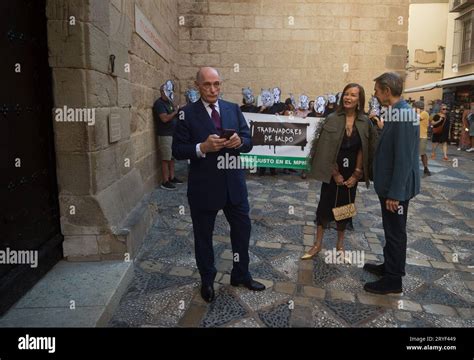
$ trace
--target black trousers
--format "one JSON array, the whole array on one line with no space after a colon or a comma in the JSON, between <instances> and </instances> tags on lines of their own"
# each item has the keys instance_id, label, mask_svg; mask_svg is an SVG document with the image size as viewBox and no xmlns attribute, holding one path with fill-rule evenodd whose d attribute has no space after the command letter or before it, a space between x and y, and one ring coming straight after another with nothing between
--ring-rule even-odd
<instances>
[{"instance_id":1,"label":"black trousers","mask_svg":"<svg viewBox=\"0 0 474 360\"><path fill-rule=\"evenodd\" d=\"M406 229L409 200L399 202L399 209L394 213L388 211L385 204L386 198L379 197L380 202L381 204L383 225L385 237L385 245L383 249L384 261L384 271L388 276L401 277L405 275L406 254L407 242L407 234Z\"/></svg>"},{"instance_id":2,"label":"black trousers","mask_svg":"<svg viewBox=\"0 0 474 360\"><path fill-rule=\"evenodd\" d=\"M249 215L249 205L247 200L239 205L233 205L229 202L223 209L225 216L230 226L230 234L233 257L233 268L231 274L231 278L238 282L245 282L251 279L249 271L249 242L251 230L251 223ZM218 210L211 210L199 209L191 207L191 215L193 226L196 262L201 276L202 284L207 285L212 285L214 281L217 271L215 267L214 251L212 239L216 217Z\"/></svg>"}]
</instances>

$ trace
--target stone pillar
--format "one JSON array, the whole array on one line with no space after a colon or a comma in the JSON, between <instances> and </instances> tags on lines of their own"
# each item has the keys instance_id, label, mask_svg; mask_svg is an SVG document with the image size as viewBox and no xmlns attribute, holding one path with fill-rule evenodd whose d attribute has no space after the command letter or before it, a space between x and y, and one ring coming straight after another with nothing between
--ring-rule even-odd
<instances>
[{"instance_id":1,"label":"stone pillar","mask_svg":"<svg viewBox=\"0 0 474 360\"><path fill-rule=\"evenodd\" d=\"M49 61L52 71L55 108L53 113L62 232L64 236L64 256L70 260L82 260L123 259L126 253L133 256L152 222L152 217L145 194L152 189L145 187L141 171L136 166L133 143L131 137L132 99L129 68L130 60L129 49L131 45L133 26L132 2L113 0L47 0ZM78 114L78 109L90 115L85 122ZM63 110L63 122L58 109Z\"/></svg>"}]
</instances>

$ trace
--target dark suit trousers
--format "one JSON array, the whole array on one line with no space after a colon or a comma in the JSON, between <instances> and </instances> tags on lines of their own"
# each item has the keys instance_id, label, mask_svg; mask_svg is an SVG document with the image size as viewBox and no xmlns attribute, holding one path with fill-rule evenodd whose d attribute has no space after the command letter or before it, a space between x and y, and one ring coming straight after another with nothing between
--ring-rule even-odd
<instances>
[{"instance_id":1,"label":"dark suit trousers","mask_svg":"<svg viewBox=\"0 0 474 360\"><path fill-rule=\"evenodd\" d=\"M384 261L384 270L387 275L397 277L401 277L405 275L406 254L407 242L407 234L406 229L409 200L399 202L399 206L402 206L402 211L398 211L394 213L387 210L386 211L385 198L379 197L382 210L382 216L385 239L385 245L383 249Z\"/></svg>"},{"instance_id":2,"label":"dark suit trousers","mask_svg":"<svg viewBox=\"0 0 474 360\"><path fill-rule=\"evenodd\" d=\"M249 216L249 205L247 200L240 204L236 205L232 205L229 200L223 210L230 227L230 234L233 256L233 268L231 274L231 278L238 282L244 282L251 279L249 271L249 243L251 228L251 222ZM214 264L215 263L212 239L217 210L208 210L195 208L191 207L191 216L193 224L196 262L200 273L203 285L212 285L214 281L217 271Z\"/></svg>"}]
</instances>

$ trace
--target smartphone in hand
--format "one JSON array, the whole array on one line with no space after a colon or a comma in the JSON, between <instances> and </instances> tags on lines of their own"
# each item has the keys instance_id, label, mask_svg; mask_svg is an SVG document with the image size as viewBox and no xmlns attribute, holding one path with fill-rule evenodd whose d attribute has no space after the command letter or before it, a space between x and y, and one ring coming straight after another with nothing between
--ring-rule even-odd
<instances>
[{"instance_id":1,"label":"smartphone in hand","mask_svg":"<svg viewBox=\"0 0 474 360\"><path fill-rule=\"evenodd\" d=\"M228 140L236 133L236 130L234 129L223 129L220 138L224 138Z\"/></svg>"}]
</instances>

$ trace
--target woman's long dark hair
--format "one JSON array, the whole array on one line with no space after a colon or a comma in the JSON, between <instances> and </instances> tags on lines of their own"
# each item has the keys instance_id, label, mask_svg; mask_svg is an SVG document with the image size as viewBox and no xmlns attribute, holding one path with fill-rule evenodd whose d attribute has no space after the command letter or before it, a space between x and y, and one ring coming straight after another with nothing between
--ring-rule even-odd
<instances>
[{"instance_id":1,"label":"woman's long dark hair","mask_svg":"<svg viewBox=\"0 0 474 360\"><path fill-rule=\"evenodd\" d=\"M339 112L343 112L345 111L344 106L344 95L347 90L351 88L357 87L359 90L359 98L358 105L356 109L356 113L361 114L365 114L365 93L364 88L360 85L356 83L348 83L344 88L341 96L340 103L337 110Z\"/></svg>"}]
</instances>

